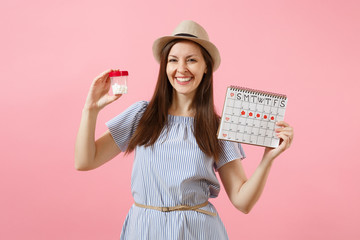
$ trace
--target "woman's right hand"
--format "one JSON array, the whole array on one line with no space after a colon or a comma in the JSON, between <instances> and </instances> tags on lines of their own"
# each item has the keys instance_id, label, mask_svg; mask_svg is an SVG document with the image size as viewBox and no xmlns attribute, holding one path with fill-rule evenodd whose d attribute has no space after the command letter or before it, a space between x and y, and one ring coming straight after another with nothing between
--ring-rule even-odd
<instances>
[{"instance_id":1,"label":"woman's right hand","mask_svg":"<svg viewBox=\"0 0 360 240\"><path fill-rule=\"evenodd\" d=\"M110 69L105 71L95 78L92 83L84 106L85 109L99 111L107 105L113 102L122 96L121 94L117 95L111 96L108 94L111 84L109 73L114 70Z\"/></svg>"}]
</instances>

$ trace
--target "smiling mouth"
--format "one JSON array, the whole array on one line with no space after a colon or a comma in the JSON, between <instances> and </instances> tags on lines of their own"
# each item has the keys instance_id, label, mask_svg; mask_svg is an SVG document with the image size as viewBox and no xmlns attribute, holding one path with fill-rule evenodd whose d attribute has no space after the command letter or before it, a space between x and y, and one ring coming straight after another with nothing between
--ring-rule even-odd
<instances>
[{"instance_id":1,"label":"smiling mouth","mask_svg":"<svg viewBox=\"0 0 360 240\"><path fill-rule=\"evenodd\" d=\"M186 83L184 82L188 82L193 78L191 77L176 77L175 79L179 82Z\"/></svg>"}]
</instances>

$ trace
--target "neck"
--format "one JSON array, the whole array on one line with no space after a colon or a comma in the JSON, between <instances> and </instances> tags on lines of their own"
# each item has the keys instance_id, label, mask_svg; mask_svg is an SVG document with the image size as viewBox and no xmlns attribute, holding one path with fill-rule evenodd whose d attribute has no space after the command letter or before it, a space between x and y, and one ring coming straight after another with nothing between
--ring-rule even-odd
<instances>
[{"instance_id":1,"label":"neck","mask_svg":"<svg viewBox=\"0 0 360 240\"><path fill-rule=\"evenodd\" d=\"M181 116L194 117L196 112L192 105L193 99L193 98L182 94L178 94L175 92L174 91L172 102L172 104L169 110L169 114L177 116Z\"/></svg>"}]
</instances>

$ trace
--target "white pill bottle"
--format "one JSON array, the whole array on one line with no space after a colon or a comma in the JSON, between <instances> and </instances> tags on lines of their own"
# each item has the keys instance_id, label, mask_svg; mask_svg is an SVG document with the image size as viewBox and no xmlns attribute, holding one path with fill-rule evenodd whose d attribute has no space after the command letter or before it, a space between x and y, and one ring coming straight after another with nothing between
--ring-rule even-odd
<instances>
[{"instance_id":1,"label":"white pill bottle","mask_svg":"<svg viewBox=\"0 0 360 240\"><path fill-rule=\"evenodd\" d=\"M115 70L111 72L110 71L109 76L111 80L112 93L115 95L123 94L127 93L127 87L128 71L123 71Z\"/></svg>"}]
</instances>

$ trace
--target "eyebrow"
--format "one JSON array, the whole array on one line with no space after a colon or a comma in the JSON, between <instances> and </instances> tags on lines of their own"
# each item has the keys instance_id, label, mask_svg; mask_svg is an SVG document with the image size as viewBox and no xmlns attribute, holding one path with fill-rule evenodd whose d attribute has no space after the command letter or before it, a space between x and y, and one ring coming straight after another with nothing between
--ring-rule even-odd
<instances>
[{"instance_id":1,"label":"eyebrow","mask_svg":"<svg viewBox=\"0 0 360 240\"><path fill-rule=\"evenodd\" d=\"M186 56L186 58L195 57L199 56L195 54L190 55ZM169 55L169 57L173 57L178 58L177 56L173 55Z\"/></svg>"}]
</instances>

